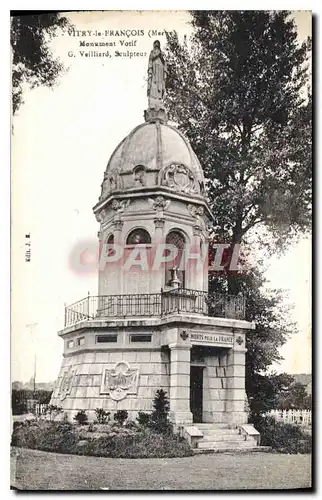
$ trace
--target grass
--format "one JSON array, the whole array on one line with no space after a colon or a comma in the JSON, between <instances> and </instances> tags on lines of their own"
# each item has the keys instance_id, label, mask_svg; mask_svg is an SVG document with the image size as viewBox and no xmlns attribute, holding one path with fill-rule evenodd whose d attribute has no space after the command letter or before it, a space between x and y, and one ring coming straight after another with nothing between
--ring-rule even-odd
<instances>
[{"instance_id":1,"label":"grass","mask_svg":"<svg viewBox=\"0 0 322 500\"><path fill-rule=\"evenodd\" d=\"M235 454L201 455L192 457L157 459L120 459L56 454L36 450L12 448L12 486L24 490L97 490L101 489L118 490L209 490L252 489L290 489L311 487L311 455L285 455L273 453Z\"/></svg>"}]
</instances>

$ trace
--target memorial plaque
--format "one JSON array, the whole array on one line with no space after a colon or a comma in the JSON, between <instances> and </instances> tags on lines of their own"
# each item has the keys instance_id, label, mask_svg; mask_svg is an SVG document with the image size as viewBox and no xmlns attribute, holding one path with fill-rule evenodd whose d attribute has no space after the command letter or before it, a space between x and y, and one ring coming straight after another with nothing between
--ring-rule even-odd
<instances>
[{"instance_id":1,"label":"memorial plaque","mask_svg":"<svg viewBox=\"0 0 322 500\"><path fill-rule=\"evenodd\" d=\"M230 335L219 334L204 332L189 332L189 339L192 344L199 345L197 344L206 345L221 345L219 346L225 345L229 347L233 346L233 335L229 336Z\"/></svg>"}]
</instances>

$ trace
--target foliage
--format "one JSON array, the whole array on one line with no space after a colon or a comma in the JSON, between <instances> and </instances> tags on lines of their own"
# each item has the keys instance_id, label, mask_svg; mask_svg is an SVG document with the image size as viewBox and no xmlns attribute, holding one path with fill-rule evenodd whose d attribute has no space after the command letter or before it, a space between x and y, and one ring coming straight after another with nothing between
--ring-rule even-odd
<instances>
[{"instance_id":1,"label":"foliage","mask_svg":"<svg viewBox=\"0 0 322 500\"><path fill-rule=\"evenodd\" d=\"M57 13L52 13L48 12L40 15L14 16L11 19L12 73L12 90L13 112L15 114L23 102L23 87L26 83L31 89L41 85L52 87L57 83L59 76L63 70L63 64L58 58L54 58L50 45L50 40L62 31L72 27L66 18Z\"/></svg>"},{"instance_id":2,"label":"foliage","mask_svg":"<svg viewBox=\"0 0 322 500\"><path fill-rule=\"evenodd\" d=\"M179 436L171 434L160 434L152 431L152 429L145 429L144 431L136 432L131 435L126 435L118 434L115 436L105 436L100 439L88 441L87 446L83 450L84 454L89 455L123 458L151 458L155 457L162 458L166 458L189 456L193 454L187 441Z\"/></svg>"},{"instance_id":3,"label":"foliage","mask_svg":"<svg viewBox=\"0 0 322 500\"><path fill-rule=\"evenodd\" d=\"M110 412L106 412L105 410L100 408L96 408L95 411L96 417L99 424L104 424L107 422L110 415Z\"/></svg>"},{"instance_id":4,"label":"foliage","mask_svg":"<svg viewBox=\"0 0 322 500\"><path fill-rule=\"evenodd\" d=\"M304 409L311 409L312 405L311 396L307 394L305 386L298 382L291 384L288 390L279 395L278 400L277 398L276 408L284 410L295 409L301 410Z\"/></svg>"},{"instance_id":5,"label":"foliage","mask_svg":"<svg viewBox=\"0 0 322 500\"><path fill-rule=\"evenodd\" d=\"M172 425L169 419L170 404L168 399L167 394L163 389L156 390L156 394L153 400L153 411L150 418L150 425L152 429L156 432L161 433L167 433L172 431Z\"/></svg>"},{"instance_id":6,"label":"foliage","mask_svg":"<svg viewBox=\"0 0 322 500\"><path fill-rule=\"evenodd\" d=\"M150 423L150 419L151 415L152 414L140 411L139 411L136 419L139 425L140 426L144 428L148 427Z\"/></svg>"},{"instance_id":7,"label":"foliage","mask_svg":"<svg viewBox=\"0 0 322 500\"><path fill-rule=\"evenodd\" d=\"M73 419L78 422L79 425L87 425L88 421L88 417L86 414L85 410L79 410L77 414L75 415Z\"/></svg>"},{"instance_id":8,"label":"foliage","mask_svg":"<svg viewBox=\"0 0 322 500\"><path fill-rule=\"evenodd\" d=\"M282 394L286 392L294 380L292 376L285 373L279 374L274 373L267 375L262 375L255 372L249 379L247 382L247 390L248 390L250 406L252 415L260 415L278 407L278 401Z\"/></svg>"},{"instance_id":9,"label":"foliage","mask_svg":"<svg viewBox=\"0 0 322 500\"><path fill-rule=\"evenodd\" d=\"M12 405L12 409L13 415L17 415L24 414L28 412L27 404L27 400L31 400L32 399L36 401L40 404L49 404L52 395L52 391L40 390L35 391L22 389L12 389L12 399L11 397Z\"/></svg>"},{"instance_id":10,"label":"foliage","mask_svg":"<svg viewBox=\"0 0 322 500\"><path fill-rule=\"evenodd\" d=\"M261 446L269 446L273 449L282 453L294 454L298 453L303 454L312 452L312 440L311 436L304 433L298 426L286 423L278 422L272 417L268 417L256 416L258 417L253 417L252 422L257 430L260 432L261 438Z\"/></svg>"},{"instance_id":11,"label":"foliage","mask_svg":"<svg viewBox=\"0 0 322 500\"><path fill-rule=\"evenodd\" d=\"M11 402L12 414L15 415L19 415L26 414L27 412L27 401L26 399L22 397L22 391L17 390L13 389L11 395Z\"/></svg>"},{"instance_id":12,"label":"foliage","mask_svg":"<svg viewBox=\"0 0 322 500\"><path fill-rule=\"evenodd\" d=\"M95 427L88 433L88 426L85 433L81 427L66 423L43 421L35 421L15 422L12 437L12 445L22 447L54 452L107 457L124 458L158 458L191 456L192 452L187 441L178 435L157 433L150 429L141 430L137 429L126 429L122 427L114 427L106 425L103 433L95 433ZM103 425L99 425L97 430L101 429Z\"/></svg>"},{"instance_id":13,"label":"foliage","mask_svg":"<svg viewBox=\"0 0 322 500\"><path fill-rule=\"evenodd\" d=\"M295 239L310 229L311 218L312 108L308 65L311 47L311 40L298 44L295 23L288 11L192 11L191 18L193 32L190 39L180 42L176 33L168 33L166 52L168 71L166 101L171 119L175 121L188 138L204 170L209 201L215 220L211 233L211 241L251 245L254 241L270 253L283 250ZM246 348L246 388L252 411L260 412L265 410L265 399L273 401L274 381L262 374L272 362L280 360L279 349L295 329L289 320L280 289L266 291L261 262L248 269L250 257L242 255L243 274L225 272L222 276L210 275L209 293L224 292L235 294L242 293L246 299L246 320L256 322L256 330L248 332Z\"/></svg>"},{"instance_id":14,"label":"foliage","mask_svg":"<svg viewBox=\"0 0 322 500\"><path fill-rule=\"evenodd\" d=\"M115 414L114 415L114 420L119 424L117 425L123 426L128 417L128 412L125 410L117 410Z\"/></svg>"},{"instance_id":15,"label":"foliage","mask_svg":"<svg viewBox=\"0 0 322 500\"><path fill-rule=\"evenodd\" d=\"M48 405L46 409L46 414L49 414L51 420L57 416L63 411L62 407L60 407L56 405Z\"/></svg>"},{"instance_id":16,"label":"foliage","mask_svg":"<svg viewBox=\"0 0 322 500\"><path fill-rule=\"evenodd\" d=\"M166 53L168 68L166 101L171 119L178 123L179 127L187 136L204 169L210 202L215 218L213 232L217 241L239 243L257 228L268 228L272 237L272 248L288 246L290 238L310 228L311 208L311 158L312 154L311 121L311 98L307 91L309 80L308 63L311 43L310 38L300 45L297 40L296 26L288 11L191 11L193 32L189 41L180 42L176 33L168 33Z\"/></svg>"},{"instance_id":17,"label":"foliage","mask_svg":"<svg viewBox=\"0 0 322 500\"><path fill-rule=\"evenodd\" d=\"M76 450L76 446L78 438L73 431L73 427L71 423L53 422L45 420L27 420L23 422L14 422L12 438L12 445L27 448L63 453L72 453Z\"/></svg>"}]
</instances>

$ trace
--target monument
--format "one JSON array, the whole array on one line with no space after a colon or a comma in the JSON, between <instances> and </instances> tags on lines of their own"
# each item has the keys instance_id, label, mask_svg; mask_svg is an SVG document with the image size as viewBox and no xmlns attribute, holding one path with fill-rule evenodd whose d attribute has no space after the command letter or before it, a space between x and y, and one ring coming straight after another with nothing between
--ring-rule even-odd
<instances>
[{"instance_id":1,"label":"monument","mask_svg":"<svg viewBox=\"0 0 322 500\"><path fill-rule=\"evenodd\" d=\"M248 422L245 407L245 332L256 326L244 320L245 308L244 298L217 294L213 308L215 314L209 317L208 270L196 253L205 257L209 224L213 217L206 198L203 170L186 137L176 128L168 123L163 98L166 84L167 66L159 42L155 41L149 58L148 73L148 109L144 112L145 122L137 126L115 149L106 167L99 200L93 209L100 226L99 237L101 252L98 276L98 294L94 297L89 296L65 308L65 327L58 333L64 342L63 361L51 402L62 407L70 420L80 409L85 410L90 420L95 419L95 408L102 408L113 413L118 409L127 410L133 420L139 411L151 411L153 398L157 389L163 388L169 396L171 418L175 426L188 429L221 424L234 429Z\"/></svg>"}]
</instances>

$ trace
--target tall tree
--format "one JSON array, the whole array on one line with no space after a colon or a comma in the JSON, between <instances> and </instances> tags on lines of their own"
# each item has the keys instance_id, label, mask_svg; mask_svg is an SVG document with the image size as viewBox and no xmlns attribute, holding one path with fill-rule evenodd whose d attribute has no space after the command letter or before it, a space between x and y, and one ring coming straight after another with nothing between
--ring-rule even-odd
<instances>
[{"instance_id":1,"label":"tall tree","mask_svg":"<svg viewBox=\"0 0 322 500\"><path fill-rule=\"evenodd\" d=\"M26 84L33 88L42 85L50 87L54 86L57 82L58 77L64 69L62 62L58 59L53 57L50 47L50 41L52 37L57 36L58 30L65 30L72 26L66 18L57 13L46 13L41 15L13 16L11 20L12 73L12 100L13 112L15 115L23 101L23 85Z\"/></svg>"},{"instance_id":2,"label":"tall tree","mask_svg":"<svg viewBox=\"0 0 322 500\"><path fill-rule=\"evenodd\" d=\"M268 235L272 251L285 249L293 238L310 230L311 212L311 96L309 92L309 72L310 38L300 45L298 41L295 23L288 11L192 11L191 16L192 36L181 43L175 33L168 34L166 52L168 71L166 101L170 117L188 137L203 167L207 183L209 199L216 221L213 230L214 241L235 244L261 240L263 234ZM281 360L279 349L295 329L282 302L282 292L277 290L268 291L261 266L252 264L252 268L241 275L229 273L222 277L210 276L209 292L224 291L234 293L242 292L246 297L246 319L256 323L256 330L247 334L246 375L246 389L253 412L265 411L274 404L277 395L288 380L286 376L270 376L264 373L272 363Z\"/></svg>"},{"instance_id":3,"label":"tall tree","mask_svg":"<svg viewBox=\"0 0 322 500\"><path fill-rule=\"evenodd\" d=\"M269 229L274 247L285 247L292 237L309 229L311 208L311 98L305 90L309 82L308 60L311 40L298 44L295 24L288 11L191 11L193 32L190 40L181 43L175 33L167 35L167 48L168 74L166 99L170 117L188 137L203 167L207 181L209 197L216 220L214 231L217 240L239 243L245 240L251 232L260 227ZM230 279L230 292L236 292L236 279Z\"/></svg>"}]
</instances>

